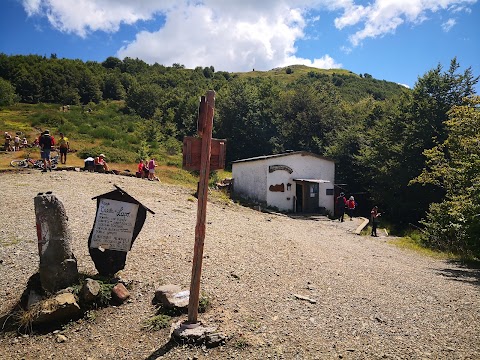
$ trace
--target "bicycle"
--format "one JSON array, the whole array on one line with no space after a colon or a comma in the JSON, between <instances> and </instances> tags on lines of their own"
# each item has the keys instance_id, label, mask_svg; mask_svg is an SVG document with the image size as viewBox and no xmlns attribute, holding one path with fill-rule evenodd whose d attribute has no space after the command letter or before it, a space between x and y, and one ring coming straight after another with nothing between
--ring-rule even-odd
<instances>
[{"instance_id":1,"label":"bicycle","mask_svg":"<svg viewBox=\"0 0 480 360\"><path fill-rule=\"evenodd\" d=\"M30 157L30 153L28 153L26 158L25 159L13 160L10 162L11 166L18 168L26 168L31 167L37 169L43 169L44 165L43 160L37 159L39 160L35 160ZM57 155L53 157L52 156L51 161L52 169L54 169L58 166L59 155Z\"/></svg>"},{"instance_id":2,"label":"bicycle","mask_svg":"<svg viewBox=\"0 0 480 360\"><path fill-rule=\"evenodd\" d=\"M41 160L35 160L30 157L30 153L28 153L26 158L25 159L17 160L12 160L10 164L14 167L20 168L26 168L31 167L41 169L43 168L43 161Z\"/></svg>"}]
</instances>

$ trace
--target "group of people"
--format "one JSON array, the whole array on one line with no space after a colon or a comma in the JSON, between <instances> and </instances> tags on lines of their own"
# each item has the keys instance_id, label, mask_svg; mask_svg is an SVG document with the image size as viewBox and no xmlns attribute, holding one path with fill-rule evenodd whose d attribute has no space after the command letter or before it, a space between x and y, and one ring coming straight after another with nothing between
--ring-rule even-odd
<instances>
[{"instance_id":1,"label":"group of people","mask_svg":"<svg viewBox=\"0 0 480 360\"><path fill-rule=\"evenodd\" d=\"M347 199L342 191L337 198L336 203L336 207L339 221L343 222L344 218L345 212L347 212L351 222L352 221L356 209L358 205L353 196L351 196ZM379 221L381 214L378 210L378 206L374 206L370 213L371 236L377 237L377 229Z\"/></svg>"},{"instance_id":2,"label":"group of people","mask_svg":"<svg viewBox=\"0 0 480 360\"><path fill-rule=\"evenodd\" d=\"M155 181L153 180L159 181L159 179L155 174L155 169L157 165L154 158L153 158L148 161L143 159L139 160L136 176L143 179L145 178L149 180L150 181Z\"/></svg>"},{"instance_id":3,"label":"group of people","mask_svg":"<svg viewBox=\"0 0 480 360\"><path fill-rule=\"evenodd\" d=\"M51 152L56 144L54 136L50 134L49 130L44 130L38 139L38 145L40 148L41 154L41 158L44 164L43 172L47 172L47 168L50 172L52 168L51 161ZM66 164L67 158L67 154L70 146L68 138L64 136L63 132L60 132L60 136L58 142L58 146L60 154L60 161L62 164Z\"/></svg>"},{"instance_id":4,"label":"group of people","mask_svg":"<svg viewBox=\"0 0 480 360\"><path fill-rule=\"evenodd\" d=\"M4 137L5 140L4 145L4 151L19 151L20 149L28 146L28 140L24 136L22 140L19 135L20 134L16 134L13 138L8 132L5 132Z\"/></svg>"},{"instance_id":5,"label":"group of people","mask_svg":"<svg viewBox=\"0 0 480 360\"><path fill-rule=\"evenodd\" d=\"M353 219L356 207L357 207L357 203L352 195L347 199L342 191L337 198L336 206L340 221L343 222L346 210L350 218L350 222Z\"/></svg>"}]
</instances>

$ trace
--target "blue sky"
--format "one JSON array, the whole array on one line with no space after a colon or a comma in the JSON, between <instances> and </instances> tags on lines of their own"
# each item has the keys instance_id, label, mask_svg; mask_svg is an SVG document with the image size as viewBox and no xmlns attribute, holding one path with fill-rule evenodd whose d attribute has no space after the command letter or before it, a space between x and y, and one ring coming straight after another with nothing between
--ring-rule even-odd
<instances>
[{"instance_id":1,"label":"blue sky","mask_svg":"<svg viewBox=\"0 0 480 360\"><path fill-rule=\"evenodd\" d=\"M60 58L90 60L102 62L109 56L139 58L151 64L156 62L168 66L178 62L189 68L213 65L216 71L238 72L256 70L269 70L276 67L299 64L322 68L340 68L413 87L417 79L440 63L446 71L452 59L456 56L462 71L471 66L474 76L480 75L480 0L377 0L365 1L343 0L230 0L2 0L0 4L0 51L9 55L20 54L37 54L49 56L54 52Z\"/></svg>"}]
</instances>

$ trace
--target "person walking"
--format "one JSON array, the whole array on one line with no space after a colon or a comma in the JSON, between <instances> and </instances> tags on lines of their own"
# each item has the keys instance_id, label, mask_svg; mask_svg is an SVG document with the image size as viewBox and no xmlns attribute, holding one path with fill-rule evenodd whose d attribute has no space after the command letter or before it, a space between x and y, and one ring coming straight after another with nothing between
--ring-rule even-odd
<instances>
[{"instance_id":1,"label":"person walking","mask_svg":"<svg viewBox=\"0 0 480 360\"><path fill-rule=\"evenodd\" d=\"M377 232L377 228L379 220L378 217L382 216L380 215L382 214L378 212L378 207L376 206L374 206L371 211L370 216L371 225L372 227L371 236L378 237Z\"/></svg>"},{"instance_id":2,"label":"person walking","mask_svg":"<svg viewBox=\"0 0 480 360\"><path fill-rule=\"evenodd\" d=\"M58 141L60 153L60 159L62 164L66 164L67 155L69 148L69 139L66 137L64 135L61 131L60 134L60 138Z\"/></svg>"},{"instance_id":3,"label":"person walking","mask_svg":"<svg viewBox=\"0 0 480 360\"><path fill-rule=\"evenodd\" d=\"M337 212L339 219L339 221L344 222L344 218L345 210L347 203L347 201L343 192L341 192L337 198L336 201L336 206Z\"/></svg>"},{"instance_id":4,"label":"person walking","mask_svg":"<svg viewBox=\"0 0 480 360\"><path fill-rule=\"evenodd\" d=\"M347 208L348 214L350 218L350 221L352 221L356 206L357 205L353 196L350 196L349 200L347 202Z\"/></svg>"},{"instance_id":5,"label":"person walking","mask_svg":"<svg viewBox=\"0 0 480 360\"><path fill-rule=\"evenodd\" d=\"M52 148L55 144L55 142L54 137L50 135L49 130L45 130L39 138L39 144L41 151L41 158L43 161L44 166L42 172L47 172L47 162L48 164L48 170L51 171L52 169L50 154Z\"/></svg>"},{"instance_id":6,"label":"person walking","mask_svg":"<svg viewBox=\"0 0 480 360\"><path fill-rule=\"evenodd\" d=\"M155 176L155 167L157 167L157 164L155 163L155 159L152 157L148 163L149 174L148 175L148 180L152 181L155 180L159 180L159 178Z\"/></svg>"}]
</instances>

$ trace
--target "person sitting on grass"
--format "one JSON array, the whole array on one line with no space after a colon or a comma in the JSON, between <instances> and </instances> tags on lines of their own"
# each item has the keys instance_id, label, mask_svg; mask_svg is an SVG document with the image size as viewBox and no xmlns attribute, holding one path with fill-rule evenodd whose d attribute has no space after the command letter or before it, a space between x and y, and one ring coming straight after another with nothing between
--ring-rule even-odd
<instances>
[{"instance_id":1,"label":"person sitting on grass","mask_svg":"<svg viewBox=\"0 0 480 360\"><path fill-rule=\"evenodd\" d=\"M109 169L108 170L108 165L105 161L105 156L104 154L100 154L97 158L96 156L94 163L95 163L95 171L101 173L107 172Z\"/></svg>"}]
</instances>

